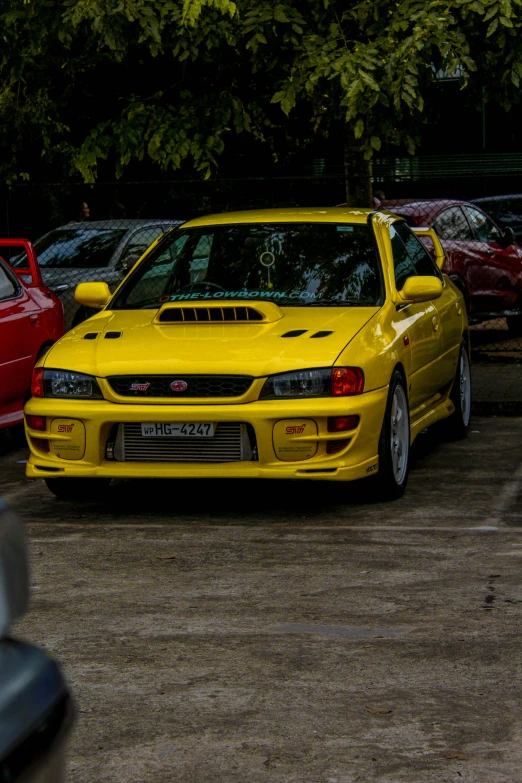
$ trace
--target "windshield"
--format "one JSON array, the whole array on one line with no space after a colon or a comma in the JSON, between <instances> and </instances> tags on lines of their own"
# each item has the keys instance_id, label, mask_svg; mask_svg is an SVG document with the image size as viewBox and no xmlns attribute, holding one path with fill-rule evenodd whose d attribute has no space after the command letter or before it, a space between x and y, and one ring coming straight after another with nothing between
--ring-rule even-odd
<instances>
[{"instance_id":1,"label":"windshield","mask_svg":"<svg viewBox=\"0 0 522 783\"><path fill-rule=\"evenodd\" d=\"M173 231L145 259L124 284L110 307L114 309L158 308L167 301L177 302L206 300L257 299L271 300L284 305L343 305L374 306L381 301L380 265L369 226L360 224L307 223L263 224L258 223L213 226Z\"/></svg>"},{"instance_id":2,"label":"windshield","mask_svg":"<svg viewBox=\"0 0 522 783\"><path fill-rule=\"evenodd\" d=\"M97 229L86 227L67 227L54 230L35 242L34 247L40 267L65 268L100 268L108 265L114 252L126 231L125 229ZM14 259L12 265L16 267L25 267L28 263L25 251Z\"/></svg>"}]
</instances>

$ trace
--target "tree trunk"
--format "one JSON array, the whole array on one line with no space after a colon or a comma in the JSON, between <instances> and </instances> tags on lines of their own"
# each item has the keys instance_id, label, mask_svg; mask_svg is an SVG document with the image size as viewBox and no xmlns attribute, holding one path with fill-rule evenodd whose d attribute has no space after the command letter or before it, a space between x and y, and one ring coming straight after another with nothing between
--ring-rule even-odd
<instances>
[{"instance_id":1,"label":"tree trunk","mask_svg":"<svg viewBox=\"0 0 522 783\"><path fill-rule=\"evenodd\" d=\"M344 131L344 163L346 194L346 202L349 207L373 207L371 171L371 162L363 157L369 143L365 134L359 139L355 138L353 126L346 124Z\"/></svg>"}]
</instances>

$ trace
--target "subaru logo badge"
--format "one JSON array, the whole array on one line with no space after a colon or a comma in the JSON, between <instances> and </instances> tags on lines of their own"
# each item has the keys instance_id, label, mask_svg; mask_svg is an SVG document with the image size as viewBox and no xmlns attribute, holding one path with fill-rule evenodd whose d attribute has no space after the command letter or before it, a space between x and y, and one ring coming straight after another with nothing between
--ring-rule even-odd
<instances>
[{"instance_id":1,"label":"subaru logo badge","mask_svg":"<svg viewBox=\"0 0 522 783\"><path fill-rule=\"evenodd\" d=\"M176 380L172 382L171 381L170 387L172 391L177 392L181 392L185 391L188 387L188 385L185 381L181 380Z\"/></svg>"}]
</instances>

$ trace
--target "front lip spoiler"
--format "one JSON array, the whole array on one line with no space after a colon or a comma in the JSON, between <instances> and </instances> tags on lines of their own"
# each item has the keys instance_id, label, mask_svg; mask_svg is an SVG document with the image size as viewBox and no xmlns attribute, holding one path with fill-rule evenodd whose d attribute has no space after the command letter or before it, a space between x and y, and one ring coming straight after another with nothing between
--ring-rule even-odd
<instances>
[{"instance_id":1,"label":"front lip spoiler","mask_svg":"<svg viewBox=\"0 0 522 783\"><path fill-rule=\"evenodd\" d=\"M45 478L47 473L49 478L71 477L80 478L147 479L168 479L172 480L189 479L312 479L347 481L363 478L375 472L379 457L375 455L363 462L352 465L335 465L323 463L313 467L304 463L272 463L264 466L257 462L208 464L204 463L191 464L181 463L170 464L129 462L104 462L98 467L82 467L71 463L58 473L54 470L50 471L43 465L37 465L35 459L28 463L26 475L31 478Z\"/></svg>"}]
</instances>

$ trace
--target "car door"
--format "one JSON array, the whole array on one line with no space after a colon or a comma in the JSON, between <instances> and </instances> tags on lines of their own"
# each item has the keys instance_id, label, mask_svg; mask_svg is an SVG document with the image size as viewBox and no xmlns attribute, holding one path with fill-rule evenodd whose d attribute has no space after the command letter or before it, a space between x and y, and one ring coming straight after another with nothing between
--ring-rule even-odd
<instances>
[{"instance_id":1,"label":"car door","mask_svg":"<svg viewBox=\"0 0 522 783\"><path fill-rule=\"evenodd\" d=\"M409 255L412 259L418 275L439 277L443 286L442 296L434 300L433 304L438 314L438 321L435 325L439 333L441 354L438 359L435 383L437 390L453 381L455 374L462 336L462 299L459 294L450 283L448 277L442 274L424 245L405 223L397 223L396 229L404 243Z\"/></svg>"},{"instance_id":2,"label":"car door","mask_svg":"<svg viewBox=\"0 0 522 783\"><path fill-rule=\"evenodd\" d=\"M23 419L22 410L30 384L35 354L38 349L39 331L38 332L39 309L10 269L0 261L0 427L17 423Z\"/></svg>"},{"instance_id":3,"label":"car door","mask_svg":"<svg viewBox=\"0 0 522 783\"><path fill-rule=\"evenodd\" d=\"M410 408L414 409L432 397L445 383L441 381L442 331L439 314L433 302L429 301L421 303L412 303L401 306L396 317L403 322L404 339L409 341L411 356L411 367L409 396ZM399 293L409 277L419 275L415 262L416 246L411 243L410 236L419 244L424 253L428 255L420 242L413 234L404 221L394 221L390 228L390 236L394 266L395 282L396 289ZM434 275L438 273L434 264Z\"/></svg>"},{"instance_id":4,"label":"car door","mask_svg":"<svg viewBox=\"0 0 522 783\"><path fill-rule=\"evenodd\" d=\"M469 266L473 284L476 312L489 313L499 312L519 307L521 303L522 249L515 243L505 246L502 232L488 216L476 207L465 205L463 209L469 220L473 231L474 263Z\"/></svg>"},{"instance_id":5,"label":"car door","mask_svg":"<svg viewBox=\"0 0 522 783\"><path fill-rule=\"evenodd\" d=\"M522 196L515 196L504 199L499 199L495 204L495 210L493 213L486 204L484 207L502 229L511 228L518 243L522 241Z\"/></svg>"},{"instance_id":6,"label":"car door","mask_svg":"<svg viewBox=\"0 0 522 783\"><path fill-rule=\"evenodd\" d=\"M437 232L446 256L444 271L463 293L469 312L475 311L476 301L475 296L476 292L473 268L482 262L476 255L473 232L469 220L460 205L454 205L443 210L438 214L433 223L433 227Z\"/></svg>"}]
</instances>

